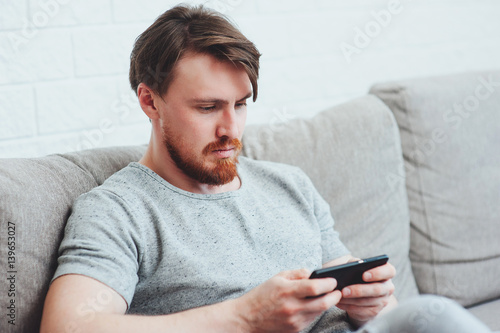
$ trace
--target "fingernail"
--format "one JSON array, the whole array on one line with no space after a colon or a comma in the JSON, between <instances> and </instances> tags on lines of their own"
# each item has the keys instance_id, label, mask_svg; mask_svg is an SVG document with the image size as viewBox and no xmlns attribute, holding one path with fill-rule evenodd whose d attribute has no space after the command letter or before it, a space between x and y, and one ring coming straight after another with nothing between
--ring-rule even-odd
<instances>
[{"instance_id":1,"label":"fingernail","mask_svg":"<svg viewBox=\"0 0 500 333\"><path fill-rule=\"evenodd\" d=\"M351 290L348 288L344 288L342 291L342 292L344 295L345 296L349 296L351 294Z\"/></svg>"},{"instance_id":2,"label":"fingernail","mask_svg":"<svg viewBox=\"0 0 500 333\"><path fill-rule=\"evenodd\" d=\"M365 280L370 280L372 278L372 274L370 273L365 273Z\"/></svg>"}]
</instances>

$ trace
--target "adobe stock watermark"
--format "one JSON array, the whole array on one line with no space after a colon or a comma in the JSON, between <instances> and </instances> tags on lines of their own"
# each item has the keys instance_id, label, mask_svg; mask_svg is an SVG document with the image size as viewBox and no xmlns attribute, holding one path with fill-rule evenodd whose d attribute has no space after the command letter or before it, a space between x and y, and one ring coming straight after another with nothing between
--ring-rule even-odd
<instances>
[{"instance_id":1,"label":"adobe stock watermark","mask_svg":"<svg viewBox=\"0 0 500 333\"><path fill-rule=\"evenodd\" d=\"M225 13L233 10L240 5L243 1L244 0L210 0L205 4L209 7L223 14Z\"/></svg>"},{"instance_id":2,"label":"adobe stock watermark","mask_svg":"<svg viewBox=\"0 0 500 333\"><path fill-rule=\"evenodd\" d=\"M359 54L370 45L372 41L380 35L384 29L390 25L394 16L398 15L402 12L404 8L400 0L390 0L387 5L388 8L377 11L371 11L370 15L374 18L366 23L362 29L358 26L353 28L355 34L351 43L343 41L339 46L344 57L349 65L352 61L352 57Z\"/></svg>"},{"instance_id":3,"label":"adobe stock watermark","mask_svg":"<svg viewBox=\"0 0 500 333\"><path fill-rule=\"evenodd\" d=\"M412 312L409 317L409 326L416 332L424 332L428 331L429 326L434 327L441 319L440 317L445 313L447 308L451 305L451 302L445 298L432 296L428 302L420 306L417 310Z\"/></svg>"},{"instance_id":4,"label":"adobe stock watermark","mask_svg":"<svg viewBox=\"0 0 500 333\"><path fill-rule=\"evenodd\" d=\"M95 319L98 313L100 313L107 309L112 302L115 295L111 289L107 288L104 288L91 297L87 297L85 301L79 304L76 308L76 314L78 315L78 319L75 319L69 322L65 326L65 333L77 333L84 332L81 324L89 323ZM113 278L109 283L111 285L120 285L120 282Z\"/></svg>"},{"instance_id":5,"label":"adobe stock watermark","mask_svg":"<svg viewBox=\"0 0 500 333\"><path fill-rule=\"evenodd\" d=\"M113 121L111 118L105 117L100 120L97 128L86 130L81 133L80 139L76 146L67 148L66 151L77 151L95 148L102 145L106 136L112 134L117 129L117 125L126 121L130 116L130 111L138 109L138 103L137 98L132 91L127 93L122 93L117 100L112 103L110 109L112 113L118 116L118 121Z\"/></svg>"},{"instance_id":6,"label":"adobe stock watermark","mask_svg":"<svg viewBox=\"0 0 500 333\"><path fill-rule=\"evenodd\" d=\"M258 137L271 137L273 133L276 133L286 129L287 125L286 124L291 120L297 118L295 115L288 112L286 106L280 109L276 108L272 109L273 116L271 118L268 123L268 126L262 126L259 128Z\"/></svg>"},{"instance_id":7,"label":"adobe stock watermark","mask_svg":"<svg viewBox=\"0 0 500 333\"><path fill-rule=\"evenodd\" d=\"M420 142L415 149L408 153L409 163L405 163L404 169L400 170L397 174L391 173L387 175L386 180L393 191L401 181L404 182L407 177L411 176L416 170L415 166L425 162L426 159L435 153L439 145L444 143L451 138L448 134L447 127L451 128L455 133L462 126L464 119L470 118L478 109L482 101L488 100L491 96L500 85L500 81L494 81L492 73L486 78L482 76L477 77L478 84L474 89L473 93L467 96L460 102L454 103L452 107L448 108L443 112L442 117L446 127L437 127L433 129L428 137Z\"/></svg>"},{"instance_id":8,"label":"adobe stock watermark","mask_svg":"<svg viewBox=\"0 0 500 333\"><path fill-rule=\"evenodd\" d=\"M20 33L16 33L12 32L7 35L15 51L19 51L20 47L26 44L35 37L36 37L40 29L46 27L50 21L52 19L60 12L61 6L67 5L71 0L38 0L39 10L34 13L29 21L26 17L23 17L23 27Z\"/></svg>"}]
</instances>

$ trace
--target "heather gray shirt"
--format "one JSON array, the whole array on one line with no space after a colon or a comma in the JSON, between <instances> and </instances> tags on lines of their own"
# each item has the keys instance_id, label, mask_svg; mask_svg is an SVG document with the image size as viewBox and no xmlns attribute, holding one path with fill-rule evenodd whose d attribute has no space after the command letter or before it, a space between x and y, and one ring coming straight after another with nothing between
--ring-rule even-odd
<instances>
[{"instance_id":1,"label":"heather gray shirt","mask_svg":"<svg viewBox=\"0 0 500 333\"><path fill-rule=\"evenodd\" d=\"M54 278L71 273L86 275L104 283L122 295L128 306L127 312L151 315L172 313L237 297L281 271L306 267L311 270L320 267L323 263L349 253L333 228L334 223L328 205L319 195L306 175L298 168L277 163L257 161L240 156L238 171L242 184L239 190L212 195L196 194L174 187L151 170L138 163L132 163L112 176L101 186L79 197L74 205L73 212L67 223L64 239L60 247L59 265Z\"/></svg>"}]
</instances>

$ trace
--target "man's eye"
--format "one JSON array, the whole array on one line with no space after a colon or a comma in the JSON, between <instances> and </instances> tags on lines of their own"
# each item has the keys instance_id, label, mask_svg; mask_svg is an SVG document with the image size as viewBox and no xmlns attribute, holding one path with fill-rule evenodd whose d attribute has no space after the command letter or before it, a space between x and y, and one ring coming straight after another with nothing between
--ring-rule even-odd
<instances>
[{"instance_id":1,"label":"man's eye","mask_svg":"<svg viewBox=\"0 0 500 333\"><path fill-rule=\"evenodd\" d=\"M203 106L199 108L203 111L206 112L207 112L211 111L215 109L215 106Z\"/></svg>"},{"instance_id":2,"label":"man's eye","mask_svg":"<svg viewBox=\"0 0 500 333\"><path fill-rule=\"evenodd\" d=\"M247 103L238 103L237 102L236 107L239 108L247 106Z\"/></svg>"}]
</instances>

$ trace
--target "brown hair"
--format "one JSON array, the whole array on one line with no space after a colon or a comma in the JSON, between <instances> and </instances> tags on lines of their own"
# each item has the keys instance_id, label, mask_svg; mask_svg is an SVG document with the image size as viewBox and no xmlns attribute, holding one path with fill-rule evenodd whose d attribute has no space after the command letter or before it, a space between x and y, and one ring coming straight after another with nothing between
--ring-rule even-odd
<instances>
[{"instance_id":1,"label":"brown hair","mask_svg":"<svg viewBox=\"0 0 500 333\"><path fill-rule=\"evenodd\" d=\"M259 70L259 62L260 54L254 44L250 41L221 14L200 6L194 7L179 5L165 12L145 31L136 40L131 55L129 78L132 89L137 93L138 84L143 82L155 92L161 96L165 94L173 78L173 71L177 62L181 59L186 52L204 53L209 54L222 61L229 61L244 68L251 82L253 90L253 101L257 98L258 87L257 82Z\"/></svg>"}]
</instances>

